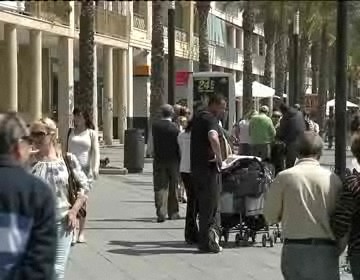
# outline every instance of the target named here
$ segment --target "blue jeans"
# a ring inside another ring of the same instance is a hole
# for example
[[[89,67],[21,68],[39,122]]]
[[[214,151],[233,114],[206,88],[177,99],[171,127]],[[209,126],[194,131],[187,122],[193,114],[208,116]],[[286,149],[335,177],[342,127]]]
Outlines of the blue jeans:
[[[281,269],[285,280],[340,280],[339,271],[339,263],[338,250],[336,246],[324,245],[313,245],[291,244],[283,245],[281,261]]]
[[[67,218],[63,218],[63,219],[57,222],[57,238],[58,236],[56,252],[55,271],[54,280],[62,280],[64,279],[65,271],[70,252],[72,237],[72,231],[69,231],[68,228]]]

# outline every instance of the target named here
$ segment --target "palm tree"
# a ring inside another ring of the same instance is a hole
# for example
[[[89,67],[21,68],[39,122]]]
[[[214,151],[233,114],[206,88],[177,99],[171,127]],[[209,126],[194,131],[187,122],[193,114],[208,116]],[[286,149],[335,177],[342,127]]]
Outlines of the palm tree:
[[[196,6],[198,14],[199,20],[199,71],[202,72],[210,71],[209,54],[208,31],[208,16],[209,14],[211,1],[196,1]]]
[[[152,157],[153,152],[152,137],[152,124],[158,117],[158,111],[161,105],[165,104],[164,89],[164,29],[163,25],[164,1],[154,0],[152,3],[152,30],[151,53],[151,80],[150,111],[150,115],[147,146],[146,155],[148,157]]]
[[[95,1],[82,1],[81,4],[80,25],[79,46],[79,74],[80,78],[79,85],[79,90],[75,96],[75,102],[76,106],[84,110],[88,111],[90,116],[93,116],[93,102],[94,80],[94,34],[95,26],[94,22],[95,14]]]
[[[164,104],[164,64],[164,40],[163,17],[163,1],[156,0],[152,2],[152,29],[151,66],[151,87],[150,110],[150,114],[151,120],[156,117],[159,107]]]
[[[280,20],[277,23],[277,37],[275,45],[275,94],[282,98],[285,90],[286,81],[287,59],[287,54],[288,50],[287,48],[288,32],[287,13],[287,9],[285,1],[281,1],[278,8],[279,10],[279,16]]]
[[[242,18],[243,18],[244,43],[243,81],[243,113],[246,114],[253,110],[252,85],[253,80],[252,67],[252,41],[253,33],[255,25],[255,12],[253,7],[251,1],[245,1],[244,6]]]
[[[316,39],[313,39],[311,47],[311,61],[312,81],[312,94],[316,94],[318,93],[319,69],[320,51],[320,47],[319,38],[314,38]]]
[[[264,74],[264,78],[263,83],[271,88],[272,76],[272,70],[274,59],[274,49],[276,38],[276,14],[275,16],[276,11],[274,6],[273,6],[271,1],[267,1],[263,7],[262,7],[264,19],[264,35],[266,47],[265,57]]]

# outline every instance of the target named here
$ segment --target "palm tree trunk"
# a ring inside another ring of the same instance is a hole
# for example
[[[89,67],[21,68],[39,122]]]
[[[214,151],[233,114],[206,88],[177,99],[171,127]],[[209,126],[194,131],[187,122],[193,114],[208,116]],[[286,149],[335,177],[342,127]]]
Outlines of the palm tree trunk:
[[[326,21],[322,26],[321,43],[321,53],[320,62],[319,85],[319,108],[318,123],[320,128],[320,132],[324,131],[325,122],[326,108],[327,97],[328,79],[328,43],[329,45],[327,33],[328,26]]]
[[[244,63],[243,82],[243,112],[245,115],[252,111],[253,109],[252,84],[253,80],[252,67],[252,34],[253,36],[255,18],[253,9],[250,1],[246,1],[245,7],[243,13],[243,19],[244,41],[244,60],[243,65]]]
[[[267,19],[264,24],[264,31],[266,47],[265,61],[264,70],[264,78],[263,83],[268,86],[271,87],[272,83],[272,67],[274,59],[274,54],[275,36],[275,32],[276,32],[274,23],[269,16]]]
[[[210,5],[211,1],[196,1],[196,5],[199,18],[199,71],[201,72],[205,72],[210,71],[209,54],[208,30],[208,17],[210,9]]]
[[[312,94],[317,94],[318,92],[319,84],[318,86],[319,80],[319,58],[320,54],[319,49],[320,48],[319,44],[317,40],[315,40],[312,42],[311,51],[311,60],[312,80]]]
[[[281,3],[280,12],[281,20],[278,26],[278,37],[276,41],[275,48],[275,94],[280,97],[282,101],[285,88],[286,78],[287,59],[287,55],[288,49],[287,51],[288,29],[288,25],[286,19],[286,8],[284,3]]]
[[[93,114],[93,102],[94,80],[94,51],[95,13],[95,8],[94,1],[82,1],[81,4],[80,25],[79,46],[79,90],[77,95],[75,95],[75,105],[81,109],[87,111],[91,117]]]
[[[163,14],[163,1],[156,0],[152,2],[152,29],[151,66],[151,87],[150,110],[150,116],[151,120],[156,117],[158,111],[160,106],[164,104],[164,64],[164,43]]]
[[[300,57],[299,61],[300,65],[298,67],[300,68],[299,75],[299,88],[300,86],[299,93],[299,102],[302,108],[304,108],[305,104],[305,97],[306,91],[308,86],[306,82],[307,81],[308,67],[310,48],[310,42],[309,38],[303,36],[300,40]]]
[[[335,89],[336,85],[335,83],[336,79],[335,72],[335,63],[332,62],[336,61],[335,48],[334,46],[331,46],[328,52],[328,58],[326,59],[332,63],[328,63],[329,70],[328,74],[329,92],[329,100],[331,100],[335,98]]]

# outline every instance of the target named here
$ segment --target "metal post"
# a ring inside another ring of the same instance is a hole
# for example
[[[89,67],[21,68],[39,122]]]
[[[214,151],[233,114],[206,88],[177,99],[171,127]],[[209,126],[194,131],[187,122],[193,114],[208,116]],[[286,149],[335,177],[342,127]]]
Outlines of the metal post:
[[[294,81],[293,86],[293,100],[294,104],[289,104],[292,106],[297,103],[299,103],[299,70],[300,66],[299,61],[299,41],[300,25],[299,21],[300,13],[301,12],[297,11],[294,17],[293,33],[294,55],[294,62],[293,77]]]
[[[336,123],[335,131],[336,135],[335,142],[335,172],[343,179],[345,174],[346,162],[346,134],[347,126],[345,125],[346,121],[346,112],[347,90],[347,50],[348,28],[347,6],[347,2],[339,0],[337,3],[337,12],[336,57],[336,75],[335,116],[335,125]]]
[[[176,104],[175,103],[175,92],[176,88],[175,81],[175,1],[169,1],[168,16],[168,103],[172,105]]]

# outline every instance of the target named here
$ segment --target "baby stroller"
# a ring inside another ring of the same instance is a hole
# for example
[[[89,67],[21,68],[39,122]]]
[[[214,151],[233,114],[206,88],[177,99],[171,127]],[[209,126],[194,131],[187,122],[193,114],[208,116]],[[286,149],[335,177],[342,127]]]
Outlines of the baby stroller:
[[[247,242],[251,239],[253,243],[256,239],[256,234],[262,233],[262,243],[264,247],[269,243],[271,247],[281,235],[278,225],[271,236],[269,227],[266,223],[263,214],[263,210],[264,196],[268,189],[273,179],[274,172],[271,165],[257,157],[249,156],[232,156],[227,160],[222,169],[222,182],[221,205],[220,209],[221,215],[222,236],[227,243],[230,233],[236,233],[235,241],[238,246],[242,240]]]

